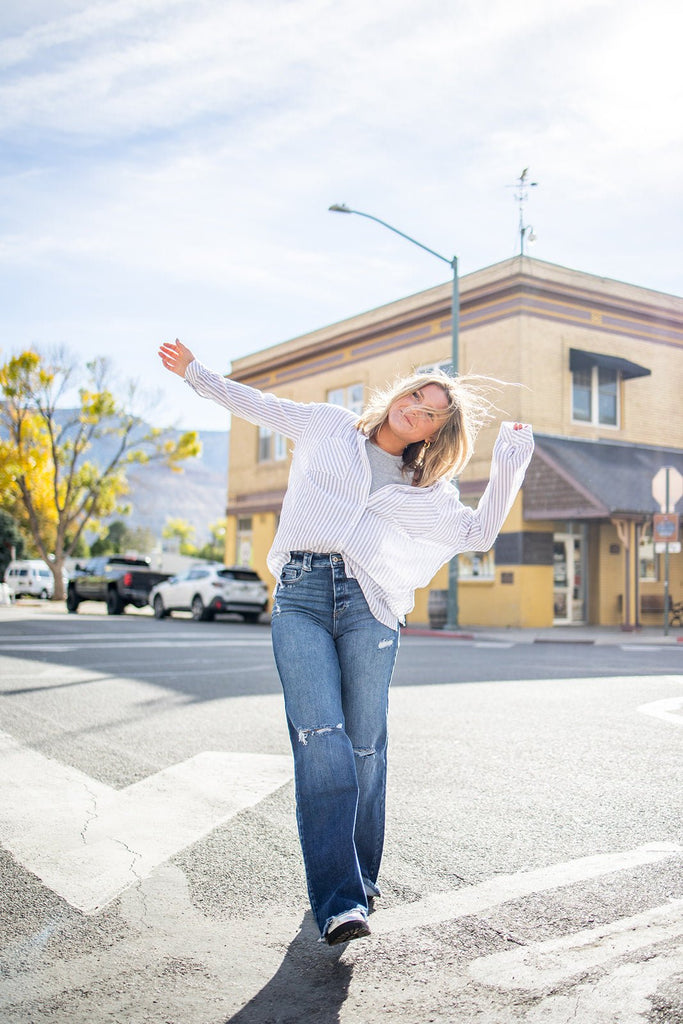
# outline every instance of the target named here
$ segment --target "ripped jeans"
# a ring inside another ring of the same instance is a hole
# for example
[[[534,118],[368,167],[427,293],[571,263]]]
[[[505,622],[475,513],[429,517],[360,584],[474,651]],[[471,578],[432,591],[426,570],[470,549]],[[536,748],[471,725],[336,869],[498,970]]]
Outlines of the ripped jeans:
[[[384,625],[372,616],[357,580],[347,578],[342,555],[294,552],[282,572],[275,595],[272,619],[272,635],[275,658],[284,693],[285,708],[294,758],[298,828],[312,909],[323,936],[331,918],[358,907],[367,912],[367,894],[379,893],[376,883],[383,848],[385,807],[388,692],[399,644],[399,632]]]

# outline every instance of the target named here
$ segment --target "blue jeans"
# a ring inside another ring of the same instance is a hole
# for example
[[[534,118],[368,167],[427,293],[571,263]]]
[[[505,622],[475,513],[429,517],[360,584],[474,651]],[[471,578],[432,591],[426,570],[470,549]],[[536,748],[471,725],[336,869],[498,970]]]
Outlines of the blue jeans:
[[[358,907],[367,913],[367,891],[375,894],[384,838],[388,692],[399,644],[399,633],[375,620],[356,580],[347,578],[342,555],[294,552],[282,572],[275,596],[272,619],[273,650],[284,693],[285,708],[294,758],[298,827],[312,909],[323,936],[331,918]]]

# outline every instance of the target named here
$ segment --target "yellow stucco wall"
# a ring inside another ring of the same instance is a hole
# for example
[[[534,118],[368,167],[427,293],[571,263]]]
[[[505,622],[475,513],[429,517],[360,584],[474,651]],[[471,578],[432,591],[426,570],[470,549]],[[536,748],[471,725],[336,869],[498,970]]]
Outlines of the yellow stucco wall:
[[[553,577],[552,566],[506,566],[496,569],[494,580],[482,580],[462,579],[458,583],[459,627],[478,626],[521,628],[534,627],[538,628],[552,625],[552,599]],[[428,601],[430,588],[417,590],[414,610],[407,618],[407,624],[411,626],[425,625],[429,623]],[[446,589],[448,585],[447,571],[443,568],[435,578],[432,585],[434,589]],[[513,583],[502,583],[502,573],[512,575]]]

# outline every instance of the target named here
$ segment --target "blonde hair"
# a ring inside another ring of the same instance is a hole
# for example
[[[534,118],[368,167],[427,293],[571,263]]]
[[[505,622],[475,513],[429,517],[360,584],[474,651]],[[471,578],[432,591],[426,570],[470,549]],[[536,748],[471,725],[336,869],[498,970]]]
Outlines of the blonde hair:
[[[480,430],[493,416],[494,404],[489,395],[500,390],[502,381],[476,375],[451,376],[437,368],[397,379],[392,386],[375,391],[356,427],[370,438],[374,438],[387,419],[390,406],[397,400],[433,384],[440,386],[446,394],[449,403],[445,410],[422,405],[423,409],[433,412],[440,422],[431,442],[416,442],[407,446],[403,451],[404,472],[412,471],[414,486],[427,487],[441,479],[451,479],[462,471],[472,457],[476,438]]]

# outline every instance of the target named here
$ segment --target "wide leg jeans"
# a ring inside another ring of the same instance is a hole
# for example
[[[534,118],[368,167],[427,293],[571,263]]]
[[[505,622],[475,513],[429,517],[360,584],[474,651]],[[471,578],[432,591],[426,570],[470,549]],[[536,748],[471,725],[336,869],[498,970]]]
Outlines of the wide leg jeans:
[[[399,644],[399,634],[373,617],[357,581],[347,577],[342,555],[294,552],[281,574],[274,601],[272,627],[274,654],[283,689],[286,713],[294,759],[297,819],[311,905],[323,936],[332,917],[357,908],[367,911],[367,895],[378,892],[376,884],[384,842],[388,692]]]

